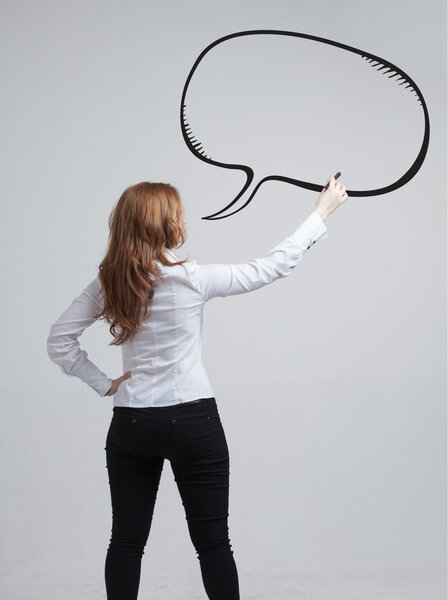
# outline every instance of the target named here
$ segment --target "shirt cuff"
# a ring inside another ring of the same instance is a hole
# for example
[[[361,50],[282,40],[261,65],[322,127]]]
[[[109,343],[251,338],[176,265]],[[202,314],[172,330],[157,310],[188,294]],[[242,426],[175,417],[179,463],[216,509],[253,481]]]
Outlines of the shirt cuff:
[[[110,378],[88,359],[72,374],[83,380],[101,396],[103,396],[110,390],[113,380]]]
[[[293,239],[305,245],[305,249],[309,249],[315,242],[328,237],[327,229],[321,217],[317,213],[313,211],[294,233],[292,235]]]

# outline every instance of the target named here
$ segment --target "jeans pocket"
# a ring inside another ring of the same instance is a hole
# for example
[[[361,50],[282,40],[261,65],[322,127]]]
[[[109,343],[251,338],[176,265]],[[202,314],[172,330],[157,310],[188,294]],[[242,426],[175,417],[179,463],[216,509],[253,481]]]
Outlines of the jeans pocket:
[[[204,457],[210,457],[218,451],[223,449],[223,428],[218,414],[211,409],[199,415],[195,415],[194,419],[189,419],[183,423],[179,431],[179,441],[178,448],[181,454],[189,460],[198,459]]]
[[[106,439],[106,450],[117,448],[127,453],[135,453],[136,443],[136,419],[130,415],[119,413],[114,413],[110,424]]]

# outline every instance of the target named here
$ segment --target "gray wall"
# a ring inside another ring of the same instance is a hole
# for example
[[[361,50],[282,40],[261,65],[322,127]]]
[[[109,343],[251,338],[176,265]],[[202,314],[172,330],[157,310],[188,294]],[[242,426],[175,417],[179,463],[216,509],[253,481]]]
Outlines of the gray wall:
[[[250,205],[233,217],[216,221],[200,220],[234,199],[244,181],[241,173],[214,168],[196,159],[185,146],[179,128],[180,94],[193,62],[207,45],[224,34],[251,29],[282,29],[318,35],[378,54],[404,69],[422,89],[431,117],[431,140],[425,164],[409,184],[390,194],[368,198],[351,198],[326,221],[329,237],[313,247],[290,277],[250,294],[210,301],[204,312],[204,359],[215,393],[231,452],[230,536],[240,576],[242,598],[402,598],[444,598],[446,473],[446,8],[442,2],[229,1],[225,2],[3,2],[1,23],[2,135],[2,274],[3,278],[1,444],[2,474],[1,516],[2,596],[11,599],[104,598],[103,567],[112,524],[104,445],[113,405],[78,380],[66,377],[47,358],[45,342],[50,325],[95,274],[107,245],[107,216],[125,187],[143,180],[170,182],[180,190],[186,209],[188,240],[179,253],[202,262],[240,262],[265,254],[299,225],[314,207],[317,194],[276,181],[263,185]],[[410,113],[410,135],[383,142],[368,110],[360,113],[356,78],[329,65],[315,80],[343,81],[355,104],[332,93],[332,87],[298,124],[303,139],[276,130],[283,154],[270,153],[289,176],[321,182],[339,169],[347,189],[394,181],[408,168],[420,143],[422,119]],[[141,598],[204,598],[199,568],[170,466],[166,460],[142,571]],[[96,323],[79,339],[93,361],[112,377],[121,375],[121,350],[111,346],[107,325]],[[269,167],[269,137],[263,147],[246,133],[243,158]],[[277,95],[261,97],[268,125],[279,113]],[[308,82],[291,78],[297,115],[301,116],[301,87],[309,93]],[[322,132],[319,117],[337,109],[340,120]],[[371,127],[361,147],[359,123]],[[231,121],[235,131],[244,131],[245,121]],[[373,82],[364,97],[379,93]],[[206,143],[227,143],[214,135]],[[206,114],[199,103],[196,115]]]

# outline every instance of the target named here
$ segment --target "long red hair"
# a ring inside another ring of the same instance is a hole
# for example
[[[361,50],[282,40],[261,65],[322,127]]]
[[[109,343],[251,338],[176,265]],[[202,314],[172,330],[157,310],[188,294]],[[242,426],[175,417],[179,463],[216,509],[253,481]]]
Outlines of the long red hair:
[[[103,311],[95,316],[110,323],[110,332],[114,339],[109,345],[121,345],[134,336],[138,328],[142,318],[146,316],[154,294],[151,278],[164,279],[154,266],[153,261],[157,260],[166,266],[186,263],[189,258],[173,263],[166,257],[165,249],[172,249],[185,243],[184,210],[180,196],[176,188],[166,183],[141,182],[125,189],[109,217],[109,239],[107,251],[99,267],[99,277],[104,298]]]

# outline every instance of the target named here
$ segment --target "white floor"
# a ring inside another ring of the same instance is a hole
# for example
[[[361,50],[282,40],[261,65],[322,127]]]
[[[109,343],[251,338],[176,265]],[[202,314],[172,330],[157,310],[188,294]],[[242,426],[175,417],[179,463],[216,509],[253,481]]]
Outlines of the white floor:
[[[303,572],[276,574],[266,572],[239,574],[241,600],[411,600],[446,600],[446,574],[436,570],[432,571],[413,568],[407,571],[394,569],[385,570],[372,568],[362,570],[340,569],[334,572]],[[6,600],[106,600],[103,573],[90,574],[79,568],[77,576],[72,573],[57,573],[50,575],[48,571],[44,573],[25,566],[18,572],[3,572],[1,578],[0,597]],[[147,563],[142,572],[139,594],[139,600],[207,600],[199,573],[189,573],[177,576],[151,573]]]

